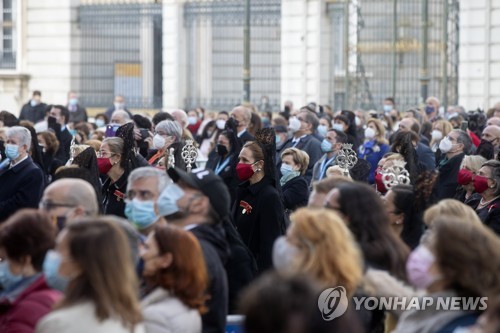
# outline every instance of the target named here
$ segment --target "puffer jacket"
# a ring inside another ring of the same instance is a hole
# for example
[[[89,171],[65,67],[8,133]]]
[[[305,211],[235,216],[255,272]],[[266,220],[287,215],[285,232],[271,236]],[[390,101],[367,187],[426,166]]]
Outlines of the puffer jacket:
[[[202,329],[202,324],[201,317],[197,310],[188,307],[177,298],[161,287],[155,289],[141,301],[141,306],[143,310],[143,315],[144,325],[146,329],[146,333],[173,333],[177,332],[190,333],[200,333]]]

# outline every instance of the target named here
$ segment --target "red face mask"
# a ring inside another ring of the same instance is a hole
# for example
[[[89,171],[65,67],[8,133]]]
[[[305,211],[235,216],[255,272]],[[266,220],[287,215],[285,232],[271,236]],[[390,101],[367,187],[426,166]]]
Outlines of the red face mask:
[[[474,178],[474,188],[475,192],[480,193],[482,193],[488,189],[488,178],[483,176],[476,175]]]
[[[236,172],[238,176],[241,181],[246,181],[253,176],[254,172],[252,168],[253,164],[250,164],[238,163],[236,167]]]
[[[383,194],[384,194],[388,191],[387,190],[382,180],[382,176],[381,169],[377,169],[376,173],[375,174],[375,180],[377,191]]]
[[[99,171],[102,174],[106,174],[109,172],[113,165],[111,163],[109,158],[105,157],[100,157],[98,158],[97,159],[97,163]]]
[[[471,171],[466,169],[460,169],[458,173],[458,177],[457,181],[459,185],[465,185],[470,184],[473,180],[473,175]]]

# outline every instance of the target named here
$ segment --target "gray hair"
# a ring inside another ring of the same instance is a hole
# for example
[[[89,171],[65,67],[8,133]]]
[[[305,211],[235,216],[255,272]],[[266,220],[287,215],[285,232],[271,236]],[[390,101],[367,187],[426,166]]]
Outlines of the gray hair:
[[[149,166],[145,166],[147,167],[142,167],[134,169],[130,174],[128,178],[127,191],[129,190],[132,183],[140,179],[153,177],[157,179],[158,193],[162,193],[163,191],[169,183],[170,178],[168,176],[165,171]]]
[[[131,121],[131,119],[129,115],[126,111],[121,110],[117,110],[112,113],[110,121],[113,117],[113,116],[117,116],[122,117],[125,121],[127,123]]]
[[[458,134],[457,141],[457,143],[460,143],[464,145],[464,149],[463,150],[466,155],[470,154],[472,147],[472,141],[468,133],[462,130],[458,129],[455,129],[452,131]]]
[[[496,160],[490,160],[485,162],[482,166],[483,167],[489,167],[491,170],[491,178],[496,181],[495,182],[495,188],[494,195],[499,197],[500,193],[500,162]]]
[[[6,134],[7,138],[14,137],[18,139],[19,139],[21,145],[25,145],[27,146],[27,150],[29,151],[31,146],[31,135],[30,131],[26,128],[21,126],[13,126],[8,129]]]
[[[176,138],[175,142],[179,142],[181,139],[183,130],[181,126],[178,122],[170,120],[164,120],[162,121],[156,125],[155,130],[156,132],[160,131],[160,130],[165,132],[168,136],[175,136]]]

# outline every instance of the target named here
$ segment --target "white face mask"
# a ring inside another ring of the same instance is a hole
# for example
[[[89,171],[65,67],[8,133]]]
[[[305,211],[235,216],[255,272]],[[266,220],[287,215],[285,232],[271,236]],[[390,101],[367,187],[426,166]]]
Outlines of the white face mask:
[[[299,129],[300,131],[301,124],[300,120],[299,120],[295,117],[291,117],[289,123],[289,128],[293,134],[294,133],[297,132]]]
[[[226,122],[226,121],[222,119],[218,119],[216,122],[216,125],[218,129],[223,130],[225,128]]]
[[[158,134],[155,134],[153,138],[153,145],[155,149],[161,149],[165,146],[166,142],[165,138],[162,136]]]
[[[273,265],[277,270],[281,272],[285,272],[289,271],[292,267],[294,258],[300,253],[300,250],[296,247],[288,242],[285,236],[280,236],[275,240],[273,247],[272,255]]]
[[[358,128],[361,124],[361,120],[357,115],[355,118],[355,124]]]
[[[439,148],[441,152],[445,154],[449,152],[452,148],[453,144],[447,136],[440,141]]]
[[[188,119],[188,124],[193,125],[195,125],[197,123],[198,119],[196,116],[189,116]]]
[[[431,134],[433,140],[441,140],[443,137],[443,133],[439,130],[433,130]]]
[[[374,138],[376,134],[375,130],[369,127],[367,127],[364,132],[365,138],[369,139],[373,139]]]

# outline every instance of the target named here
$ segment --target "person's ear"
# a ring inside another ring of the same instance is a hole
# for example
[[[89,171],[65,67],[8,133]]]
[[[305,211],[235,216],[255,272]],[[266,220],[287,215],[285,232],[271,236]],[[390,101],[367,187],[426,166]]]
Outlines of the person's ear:
[[[207,197],[203,195],[198,197],[193,200],[192,201],[189,207],[189,212],[195,214],[203,214],[208,211],[208,210],[210,203],[208,197]]]
[[[172,253],[165,253],[165,254],[158,256],[158,264],[161,269],[165,269],[169,267],[172,263],[173,261],[173,257]]]
[[[264,169],[264,162],[265,161],[262,160],[258,161],[258,162],[254,164],[255,170],[255,172],[258,172]]]

